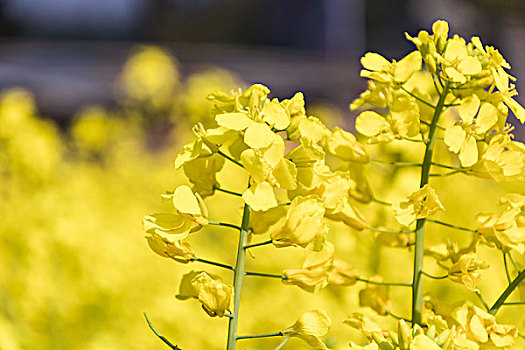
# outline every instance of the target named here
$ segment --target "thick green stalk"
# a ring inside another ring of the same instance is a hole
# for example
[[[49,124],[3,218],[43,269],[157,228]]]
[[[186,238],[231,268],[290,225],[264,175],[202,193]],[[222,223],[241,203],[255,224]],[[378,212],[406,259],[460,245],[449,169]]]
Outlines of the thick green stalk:
[[[504,291],[500,296],[495,303],[490,309],[488,312],[493,315],[495,315],[498,311],[500,307],[504,304],[506,300],[515,289],[519,286],[521,282],[525,280],[525,269],[518,274],[518,275],[512,282]]]
[[[412,325],[421,324],[421,316],[423,304],[423,267],[424,245],[425,219],[417,219],[415,235],[414,262],[412,289]],[[444,88],[434,112],[433,118],[429,129],[428,140],[425,151],[424,158],[421,169],[421,175],[420,188],[424,187],[429,181],[430,169],[432,164],[432,160],[435,141],[435,134],[440,116],[443,111],[445,102],[449,89],[449,83],[447,83]]]
[[[244,269],[245,261],[245,248],[249,232],[250,208],[247,204],[245,204],[243,214],[239,238],[237,256],[234,275],[234,298],[233,313],[229,320],[228,336],[227,345],[227,350],[236,350],[237,332],[237,328],[242,285],[245,273]]]

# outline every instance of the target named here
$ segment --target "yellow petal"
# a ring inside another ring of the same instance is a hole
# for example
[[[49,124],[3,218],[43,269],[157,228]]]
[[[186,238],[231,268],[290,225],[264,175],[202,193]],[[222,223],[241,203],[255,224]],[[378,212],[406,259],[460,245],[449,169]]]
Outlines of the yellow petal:
[[[243,193],[242,197],[246,204],[250,206],[254,211],[265,211],[278,205],[272,186],[267,182],[263,182],[252,186]]]
[[[245,129],[254,122],[244,113],[227,113],[225,114],[221,114],[217,115],[215,119],[219,125],[228,129],[240,131]]]
[[[364,68],[371,71],[386,71],[390,68],[391,64],[390,62],[380,55],[376,53],[371,52],[367,52],[361,59],[361,63]]]
[[[459,154],[459,158],[460,162],[463,167],[469,167],[477,163],[478,159],[478,151],[476,141],[474,137],[467,135],[462,148]]]
[[[456,68],[451,67],[447,67],[446,69],[445,67],[445,72],[450,79],[454,82],[456,82],[462,84],[466,82],[466,77],[455,69]]]
[[[240,161],[248,172],[255,182],[260,183],[266,180],[271,170],[260,151],[252,149],[247,149],[241,153]]]
[[[445,144],[447,145],[450,151],[455,153],[459,153],[463,146],[466,137],[466,133],[460,125],[456,125],[451,127],[450,127],[445,130],[444,139]]]
[[[183,185],[176,188],[173,195],[173,203],[175,208],[180,212],[185,214],[201,216],[202,215],[198,200],[195,195],[192,191],[188,186]]]
[[[482,103],[478,115],[476,119],[476,123],[475,132],[478,134],[483,134],[490,130],[497,123],[498,119],[498,111],[496,107],[489,103]]]
[[[244,140],[245,144],[252,148],[258,149],[262,148],[267,147],[273,143],[274,139],[274,134],[266,123],[261,123],[255,122],[249,125],[245,131]]]
[[[302,315],[292,327],[282,331],[283,335],[297,337],[301,339],[311,346],[317,349],[328,349],[324,343],[319,338],[326,335],[332,324],[331,320],[324,310],[315,309]]]
[[[274,167],[272,173],[276,180],[280,188],[288,190],[293,190],[297,188],[297,169],[294,163],[285,158],[281,158],[280,162]]]
[[[290,124],[290,118],[284,109],[276,99],[271,102],[266,104],[263,108],[261,112],[263,116],[263,120],[278,130],[283,130],[287,128]]]
[[[309,117],[302,120],[299,125],[299,129],[302,137],[306,137],[312,140],[316,143],[320,141],[324,138],[331,134],[330,133],[326,126],[317,118],[313,117]]]
[[[464,99],[463,99],[458,109],[461,118],[465,125],[472,125],[473,119],[477,113],[479,109],[480,105],[480,100],[477,95],[474,94]]]
[[[476,57],[468,57],[466,58],[460,62],[457,68],[458,71],[465,75],[474,75],[480,73],[482,69],[481,63],[479,61]]]
[[[364,111],[357,117],[355,125],[357,131],[363,135],[369,137],[377,136],[390,128],[390,124],[386,121],[384,117],[375,112],[371,111]]]
[[[402,136],[407,137],[413,137],[419,134],[420,128],[420,118],[419,107],[414,98],[406,95],[399,96],[396,96],[391,106],[390,111],[396,131]]]
[[[408,55],[398,62],[395,63],[394,68],[394,77],[396,81],[401,82],[405,82],[411,77],[413,73],[420,70],[422,66],[422,59],[421,55],[419,51],[414,51]]]

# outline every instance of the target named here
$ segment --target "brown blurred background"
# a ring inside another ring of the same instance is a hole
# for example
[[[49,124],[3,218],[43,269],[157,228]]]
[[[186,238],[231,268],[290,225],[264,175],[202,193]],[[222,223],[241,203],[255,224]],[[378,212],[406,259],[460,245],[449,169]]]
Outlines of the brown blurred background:
[[[494,44],[513,65],[512,75],[525,77],[525,2],[520,0],[286,0],[28,0],[0,0],[0,88],[18,86],[27,88],[34,92],[39,110],[45,115],[65,122],[80,106],[90,103],[112,105],[114,82],[131,47],[138,43],[153,43],[166,48],[178,58],[185,75],[204,65],[218,65],[236,72],[248,83],[261,82],[271,87],[274,94],[285,97],[298,90],[304,91],[309,102],[324,101],[334,103],[350,115],[346,105],[365,87],[363,81],[358,78],[359,58],[365,51],[378,51],[390,58],[398,58],[411,49],[411,44],[405,40],[403,32],[416,33],[421,28],[429,28],[435,19],[449,20],[452,31],[466,37],[478,35],[488,44]],[[525,91],[525,78],[518,81],[518,91]]]

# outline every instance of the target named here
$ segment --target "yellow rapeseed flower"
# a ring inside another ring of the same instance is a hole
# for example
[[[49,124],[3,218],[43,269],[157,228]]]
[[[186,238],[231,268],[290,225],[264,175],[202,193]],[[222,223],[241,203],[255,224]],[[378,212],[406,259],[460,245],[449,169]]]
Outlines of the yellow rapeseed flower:
[[[314,348],[319,349],[328,350],[325,344],[321,341],[321,337],[325,336],[332,324],[332,322],[326,312],[320,309],[314,309],[302,315],[294,325],[280,332],[286,337],[298,337]]]
[[[204,271],[192,271],[182,276],[179,293],[176,297],[180,300],[185,300],[191,298],[198,299],[201,303],[204,310],[209,316],[214,317],[216,316],[223,317],[229,309],[232,297],[233,287],[223,283],[219,276],[211,275]]]

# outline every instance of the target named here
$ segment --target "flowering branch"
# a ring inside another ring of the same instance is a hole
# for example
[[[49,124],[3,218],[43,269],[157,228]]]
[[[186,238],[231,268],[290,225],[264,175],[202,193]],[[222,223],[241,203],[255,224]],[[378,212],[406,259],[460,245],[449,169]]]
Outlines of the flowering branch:
[[[355,280],[371,284],[379,285],[394,286],[412,287],[412,284],[408,283],[392,282],[384,282],[369,280],[362,278],[359,277]]]
[[[262,246],[270,244],[274,243],[273,242],[272,240],[268,240],[268,241],[261,242],[247,245],[244,246],[244,249],[247,249],[255,247]]]
[[[452,228],[459,230],[471,232],[475,233],[479,232],[477,230],[463,227],[451,224],[437,220],[428,218],[426,218],[426,221],[438,224],[444,226]]]
[[[219,222],[208,221],[208,224],[211,225],[220,226],[229,227],[237,230],[241,230],[241,227],[240,227],[236,225],[227,223]]]
[[[172,344],[169,340],[159,333],[153,326],[148,318],[146,313],[144,311],[144,316],[147,322],[149,327],[154,333],[157,337],[158,337],[173,350],[183,350],[177,346]]]

